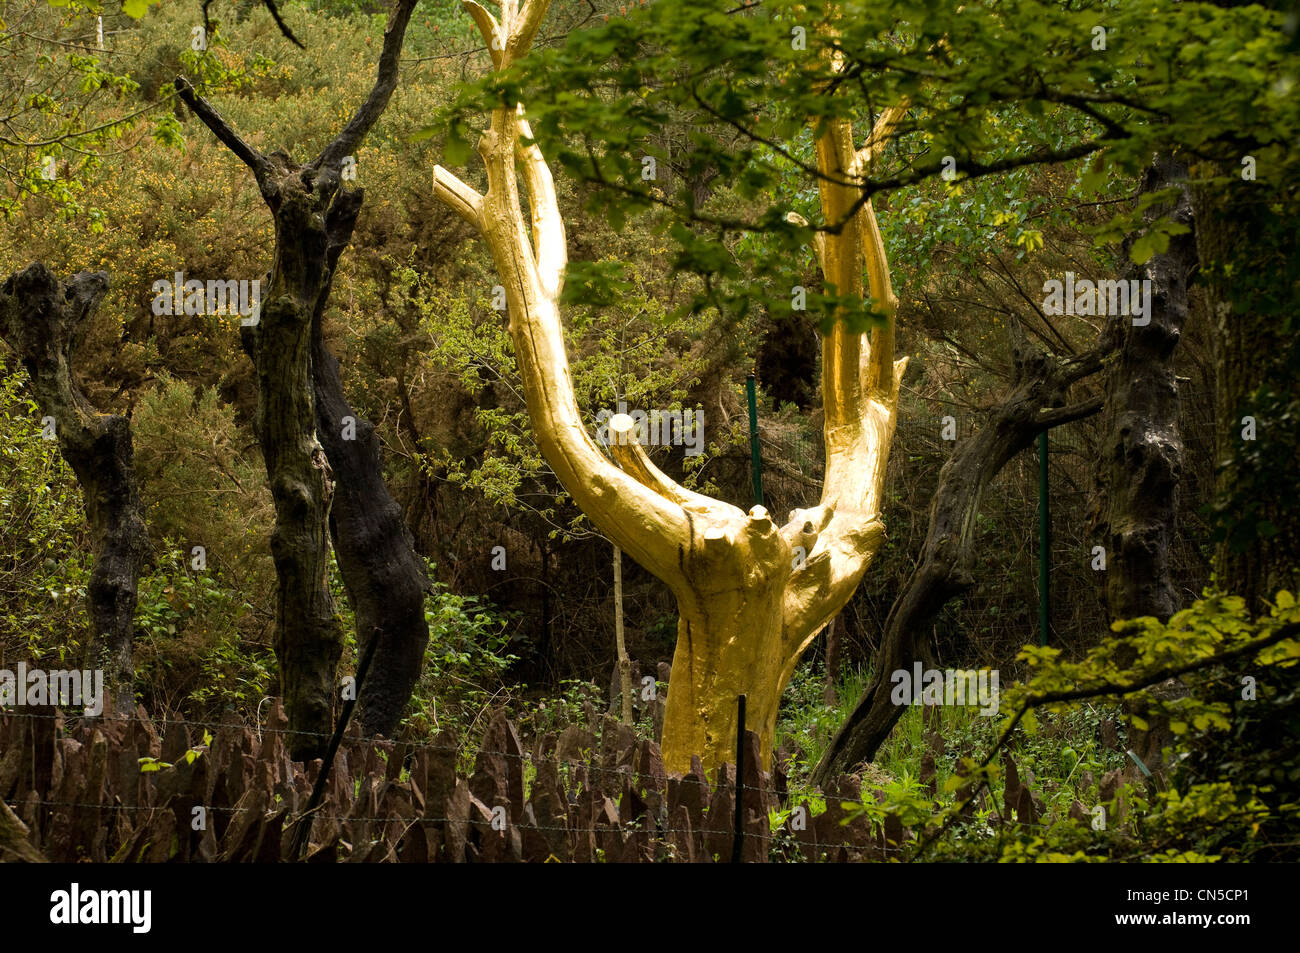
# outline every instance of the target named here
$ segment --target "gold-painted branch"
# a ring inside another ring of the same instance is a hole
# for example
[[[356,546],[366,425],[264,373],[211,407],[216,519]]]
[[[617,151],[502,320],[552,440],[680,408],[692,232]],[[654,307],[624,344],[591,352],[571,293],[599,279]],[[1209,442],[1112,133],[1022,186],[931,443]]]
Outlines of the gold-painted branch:
[[[484,39],[487,45],[494,68],[498,70],[502,69],[505,52],[504,36],[496,19],[489,11],[473,0],[463,0],[463,4],[470,14]]]
[[[690,542],[687,520],[681,506],[638,481],[609,460],[586,431],[574,397],[558,302],[566,259],[564,230],[551,177],[537,143],[520,148],[520,134],[531,140],[531,130],[521,126],[520,107],[496,108],[477,148],[487,172],[488,187],[482,196],[446,170],[435,169],[435,195],[468,221],[477,222],[490,249],[507,296],[509,326],[533,430],[542,453],[563,486],[598,528],[624,551],[679,592],[685,586],[679,551]],[[488,44],[505,47],[493,61],[501,70],[524,55],[549,2],[532,0],[519,10],[515,3],[502,3],[500,23],[470,0],[467,7]],[[517,162],[530,193],[531,230],[521,210]]]
[[[826,474],[820,511],[825,518],[803,568],[790,576],[784,605],[782,686],[791,675],[799,657],[824,626],[845,606],[886,537],[880,515],[889,451],[896,422],[898,395],[906,360],[894,361],[894,328],[897,300],[893,293],[885,247],[870,201],[853,210],[861,198],[857,186],[848,183],[862,182],[870,164],[896,132],[906,112],[906,103],[884,110],[862,150],[853,150],[851,125],[843,120],[832,122],[817,142],[823,218],[830,223],[843,223],[840,232],[825,234],[817,255],[826,280],[841,295],[861,296],[867,289],[886,322],[868,336],[853,333],[840,321],[823,340],[823,403],[825,408]],[[793,546],[811,537],[804,511],[794,514],[782,533]]]
[[[704,513],[716,509],[720,502],[686,489],[656,467],[636,438],[636,424],[632,417],[626,414],[615,414],[608,422],[609,441],[611,454],[625,472],[629,473],[643,485],[653,490],[661,496],[685,508]]]
[[[861,433],[867,410],[861,375],[864,336],[849,329],[846,322],[839,318],[822,341],[822,384],[825,419],[826,455],[823,500],[835,498],[852,510],[858,506],[856,491],[867,447]],[[815,143],[818,164],[823,176],[819,183],[824,221],[840,224],[840,232],[826,235],[823,272],[826,281],[840,297],[859,298],[863,295],[863,250],[860,230],[861,218],[853,213],[857,196],[854,188],[845,184],[852,172],[851,126],[846,120],[832,121]]]
[[[509,25],[509,37],[506,44],[507,62],[513,62],[522,58],[529,50],[549,6],[549,0],[528,0],[522,9]],[[515,9],[515,0],[503,0],[503,8]]]
[[[472,226],[480,233],[484,230],[483,219],[483,196],[444,167],[437,165],[434,169],[434,192],[436,197]]]
[[[539,281],[544,292],[554,301],[558,301],[563,287],[564,272],[567,265],[566,237],[562,218],[559,212],[553,177],[537,144],[533,139],[531,128],[523,115],[522,103],[517,111],[517,133],[530,143],[521,146],[521,164],[529,195],[534,247]]]
[[[896,136],[909,107],[909,102],[905,98],[903,101],[882,111],[865,143],[855,154],[856,167],[861,175],[869,171],[889,141]]]
[[[878,310],[889,318],[883,326],[873,329],[870,342],[870,359],[865,369],[863,385],[869,393],[887,397],[895,384],[893,371],[894,337],[894,316],[898,303],[893,292],[884,244],[872,203],[868,201],[859,211],[870,294]],[[855,154],[852,172],[858,180],[865,182],[873,164],[889,141],[897,134],[908,109],[909,103],[905,100],[884,110],[878,118],[864,146]]]
[[[812,236],[812,242],[814,253],[820,269],[824,272],[825,268],[825,257],[826,235],[821,232],[814,232]],[[787,212],[786,220],[801,227],[809,227],[809,222],[803,216],[795,212]]]

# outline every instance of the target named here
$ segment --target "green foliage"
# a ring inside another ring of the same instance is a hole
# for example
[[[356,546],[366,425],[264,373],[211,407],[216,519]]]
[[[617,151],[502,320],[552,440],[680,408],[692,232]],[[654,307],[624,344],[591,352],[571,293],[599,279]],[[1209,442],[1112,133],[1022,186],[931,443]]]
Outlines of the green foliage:
[[[603,712],[607,702],[605,694],[598,685],[591,681],[576,679],[566,679],[561,681],[558,694],[551,693],[544,699],[521,706],[521,723],[531,734],[540,735],[550,732],[557,733],[567,727],[575,725],[594,731],[598,726],[589,724],[586,714],[589,705],[597,712]],[[642,736],[647,736],[653,732],[638,732]]]
[[[1300,823],[1300,762],[1290,742],[1300,725],[1294,670],[1300,658],[1300,639],[1280,637],[1300,625],[1300,609],[1291,593],[1281,591],[1268,614],[1252,620],[1240,598],[1210,594],[1163,624],[1149,617],[1115,625],[1117,636],[1076,661],[1066,661],[1059,649],[1027,646],[1020,656],[1030,667],[1028,678],[1001,692],[1001,720],[981,717],[968,707],[909,708],[874,763],[863,768],[863,798],[840,805],[851,816],[863,813],[878,825],[891,816],[916,833],[897,858],[1034,862],[1277,860],[1294,858]],[[1129,765],[1121,726],[1118,744],[1104,742],[1103,722],[1119,723],[1121,686],[1146,683],[1165,670],[1203,665],[1181,677],[1186,693],[1153,695],[1148,689],[1126,693],[1147,705],[1148,717],[1167,719],[1175,740],[1153,782],[1144,782]],[[838,725],[821,698],[822,685],[806,664],[790,683],[778,731],[778,746],[813,746],[795,756],[791,805],[808,804],[812,816],[825,808],[799,779],[819,755],[819,724]],[[1004,771],[998,759],[982,769],[974,757],[989,750],[1016,719],[1005,749],[1015,761],[1021,783],[1030,785],[1042,814],[1039,825],[1024,827],[993,817],[1011,809],[999,803]],[[1102,802],[1100,779],[1124,769],[1141,782],[1122,781],[1111,800]],[[919,783],[926,754],[935,760],[933,795]],[[1043,704],[1036,701],[1064,691],[1088,696]],[[989,787],[979,802],[961,810],[983,780]],[[1124,668],[1113,661],[1127,649],[1136,661]],[[1105,826],[1094,825],[1096,807],[1104,808]],[[1070,815],[1076,802],[1084,806],[1084,821]],[[1032,701],[1036,708],[1018,717],[1023,705]],[[1271,638],[1275,644],[1252,651],[1252,647]],[[772,821],[786,823],[789,810]]]
[[[236,419],[234,408],[221,402],[214,388],[196,388],[163,372],[156,388],[142,394],[132,420],[137,465],[151,533],[184,542],[186,551],[203,545],[207,562],[222,571],[224,577],[258,596],[269,583],[272,575],[265,536],[273,515],[262,463]]]
[[[449,376],[474,399],[473,416],[483,435],[482,442],[469,446],[445,443],[422,461],[426,471],[440,473],[456,487],[481,495],[488,504],[533,513],[551,525],[553,535],[580,536],[588,533],[580,513],[561,525],[559,505],[564,498],[538,448],[518,384],[512,345],[499,313],[490,307],[495,279],[485,274],[460,291],[450,291],[403,264],[395,269],[399,295],[418,311],[429,344],[423,360],[430,372]],[[574,302],[568,311],[572,379],[576,397],[594,433],[600,409],[614,410],[621,399],[629,408],[682,410],[705,365],[694,345],[709,327],[705,318],[672,322],[645,263],[619,261],[612,254],[595,262],[574,264],[564,292]],[[690,474],[702,470],[725,445],[714,442],[701,455],[683,459],[686,485],[709,491]],[[648,451],[661,460],[675,453],[673,448],[653,447]],[[718,439],[707,423],[705,433]]]
[[[502,707],[513,689],[505,684],[503,675],[517,657],[509,652],[509,620],[475,596],[463,596],[450,592],[445,585],[435,582],[434,591],[426,600],[425,616],[431,630],[421,678],[413,694],[410,711],[402,724],[424,737],[436,731],[452,730],[459,734],[463,744],[468,745],[486,725],[487,716],[498,707]]]
[[[1284,168],[1285,147],[1300,130],[1300,107],[1289,93],[1298,58],[1283,12],[1262,7],[1153,0],[1139,4],[1021,0],[1008,4],[919,5],[910,0],[818,6],[787,0],[747,7],[687,0],[660,0],[596,28],[569,33],[563,45],[535,51],[522,65],[464,90],[438,120],[455,124],[484,113],[504,97],[525,102],[539,138],[567,175],[599,185],[588,206],[606,208],[618,218],[664,203],[707,228],[674,227],[678,265],[715,281],[697,301],[742,311],[749,306],[735,264],[722,253],[724,235],[732,231],[770,233],[748,265],[774,277],[766,299],[775,305],[796,275],[773,260],[793,259],[799,243],[783,217],[791,206],[814,222],[809,129],[831,118],[849,118],[863,141],[879,109],[906,100],[911,106],[897,151],[864,185],[864,197],[923,182],[937,183],[946,167],[955,181],[936,185],[935,230],[959,240],[972,211],[1001,214],[1022,254],[1042,245],[1039,229],[1024,222],[1023,176],[999,177],[984,201],[964,192],[975,178],[1043,163],[1093,157],[1079,187],[1091,193],[1119,174],[1131,180],[1157,151],[1179,148],[1236,162],[1247,152],[1274,170]],[[673,196],[640,178],[640,158],[646,155],[685,167]],[[709,170],[731,185],[724,198],[698,209],[691,185],[694,174]],[[1171,232],[1167,222],[1137,243],[1136,257],[1158,251]],[[663,148],[662,128],[682,124],[686,145],[673,155]],[[831,51],[843,63],[843,80],[831,83]]]
[[[1297,722],[1294,669],[1300,658],[1300,643],[1294,636],[1300,612],[1291,593],[1281,592],[1269,614],[1252,620],[1241,598],[1210,594],[1164,624],[1148,618],[1115,624],[1120,639],[1102,646],[1077,663],[1062,661],[1058,651],[1030,646],[1021,654],[1035,669],[1031,678],[1003,694],[1003,711],[1011,718],[1025,703],[1063,692],[1106,691],[1107,687],[1156,683],[1161,673],[1182,669],[1186,693],[1174,698],[1129,692],[1170,723],[1178,749],[1166,751],[1159,783],[1145,792],[1120,792],[1131,817],[1100,835],[1060,819],[1039,833],[1020,832],[1012,843],[1000,845],[1002,859],[1065,859],[1224,860],[1281,859],[1295,854],[1296,833],[1300,830],[1300,768],[1288,739]],[[1134,665],[1123,669],[1114,662],[1120,644],[1133,653]],[[1075,703],[1065,701],[1042,704],[1043,711],[1065,713]],[[1233,738],[1251,738],[1249,746],[1236,746]],[[1147,720],[1135,716],[1133,723],[1143,729]]]
[[[166,541],[153,566],[140,580],[136,620],[137,693],[151,710],[164,707],[172,711],[187,711],[195,718],[218,718],[230,707],[253,720],[258,702],[276,689],[275,668],[269,645],[256,645],[241,634],[253,621],[253,607],[235,591],[222,585],[214,572],[193,570],[188,550],[180,549]]]
[[[145,117],[134,98],[140,87],[114,56],[111,42],[102,50],[96,43],[98,4],[77,2],[54,4],[39,0],[25,0],[6,8],[0,23],[0,96],[4,103],[5,129],[0,138],[0,175],[9,187],[0,189],[0,219],[11,220],[31,204],[51,210],[60,222],[80,221],[95,235],[104,230],[103,210],[83,202],[86,183],[100,173],[104,154],[121,150]],[[137,0],[123,6],[129,14],[140,6]],[[112,33],[118,17],[110,14],[107,29]]]
[[[835,696],[839,703],[833,706],[825,702],[825,676],[816,669],[811,661],[805,660],[795,670],[784,692],[777,722],[775,748],[788,750],[793,754],[792,777],[796,782],[803,781],[819,761],[835,732],[847,717],[853,705],[870,681],[868,672],[847,671],[835,685]]]
[[[261,462],[248,456],[248,441],[236,421],[233,409],[221,403],[214,389],[198,388],[162,373],[156,387],[140,396],[132,422],[138,472],[150,530],[159,552],[153,566],[140,580],[137,614],[137,687],[149,708],[160,702],[172,710],[187,709],[219,717],[227,706],[251,715],[262,698],[276,689],[274,662],[264,634],[270,601],[274,580],[266,534],[273,515]]]
[[[83,529],[84,513],[83,499],[70,468],[63,461],[55,441],[42,439],[41,415],[36,403],[24,395],[26,373],[11,370],[7,360],[0,356],[0,592],[4,608],[0,610],[0,641],[5,657],[60,661],[77,657],[77,648],[86,627],[85,596],[91,568]]]
[[[202,744],[189,749],[183,754],[184,761],[188,764],[192,764],[201,756],[209,750],[213,737],[211,733],[205,729]],[[148,773],[173,768],[173,764],[151,757],[142,757],[138,759],[140,773]]]

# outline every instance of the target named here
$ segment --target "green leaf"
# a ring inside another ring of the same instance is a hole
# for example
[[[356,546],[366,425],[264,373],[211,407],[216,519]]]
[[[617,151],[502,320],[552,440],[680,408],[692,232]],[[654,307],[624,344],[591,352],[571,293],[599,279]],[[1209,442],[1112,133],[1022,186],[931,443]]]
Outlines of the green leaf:
[[[466,131],[465,124],[458,120],[452,122],[448,129],[447,136],[444,146],[444,157],[447,165],[461,166],[467,163],[471,155],[472,151]]]
[[[1031,709],[1022,717],[1021,725],[1028,736],[1036,736],[1038,729],[1038,721],[1036,716]]]
[[[1130,250],[1130,258],[1135,264],[1142,265],[1151,259],[1155,254],[1164,252],[1168,249],[1169,237],[1167,233],[1153,231],[1142,236],[1135,241]]]

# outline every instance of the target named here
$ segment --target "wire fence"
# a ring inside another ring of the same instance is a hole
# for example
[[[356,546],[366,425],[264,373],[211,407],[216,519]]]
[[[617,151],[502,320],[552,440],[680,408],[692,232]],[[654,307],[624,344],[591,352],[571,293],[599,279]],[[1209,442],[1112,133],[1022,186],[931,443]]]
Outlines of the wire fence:
[[[773,853],[791,859],[881,860],[905,855],[912,837],[895,817],[878,809],[883,796],[862,791],[859,779],[847,776],[828,786],[822,814],[792,800],[781,771],[765,772],[758,761],[758,737],[748,732],[741,779],[734,765],[724,765],[710,783],[697,761],[686,776],[667,775],[656,745],[608,718],[599,737],[582,729],[540,740],[534,753],[524,752],[512,724],[500,714],[493,721],[468,775],[455,769],[461,746],[449,741],[395,742],[349,735],[334,764],[325,805],[311,813],[312,857],[345,850],[350,860],[594,860],[709,860],[733,855],[739,799],[741,860],[763,861]],[[30,843],[53,860],[110,859],[269,861],[291,859],[281,835],[285,826],[301,822],[300,808],[321,765],[289,762],[284,737],[319,733],[287,731],[277,699],[266,727],[135,715],[66,719],[60,710],[0,712],[0,793],[27,826]],[[989,822],[1009,829],[1039,825],[1032,803],[1026,813],[1023,795],[1009,789]],[[189,759],[190,728],[207,731],[212,740]],[[174,766],[141,772],[140,763],[174,759]],[[770,820],[779,811],[786,811],[783,826],[773,830]],[[194,810],[201,809],[202,826],[193,827]],[[1011,798],[1021,801],[1013,817]]]

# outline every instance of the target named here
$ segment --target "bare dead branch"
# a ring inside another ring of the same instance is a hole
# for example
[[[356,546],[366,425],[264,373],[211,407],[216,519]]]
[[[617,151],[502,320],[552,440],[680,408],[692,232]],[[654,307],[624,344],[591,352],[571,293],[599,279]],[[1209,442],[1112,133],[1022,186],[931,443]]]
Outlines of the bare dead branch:
[[[412,12],[418,0],[398,0],[386,26],[376,81],[367,98],[348,124],[308,166],[316,169],[337,168],[345,156],[353,154],[385,109],[397,84],[399,63],[405,34]]]
[[[174,87],[181,98],[213,133],[224,144],[253,171],[259,183],[271,172],[271,166],[266,157],[247,143],[220,115],[214,107],[203,97],[198,95],[188,80],[183,77],[177,77],[174,82]]]

